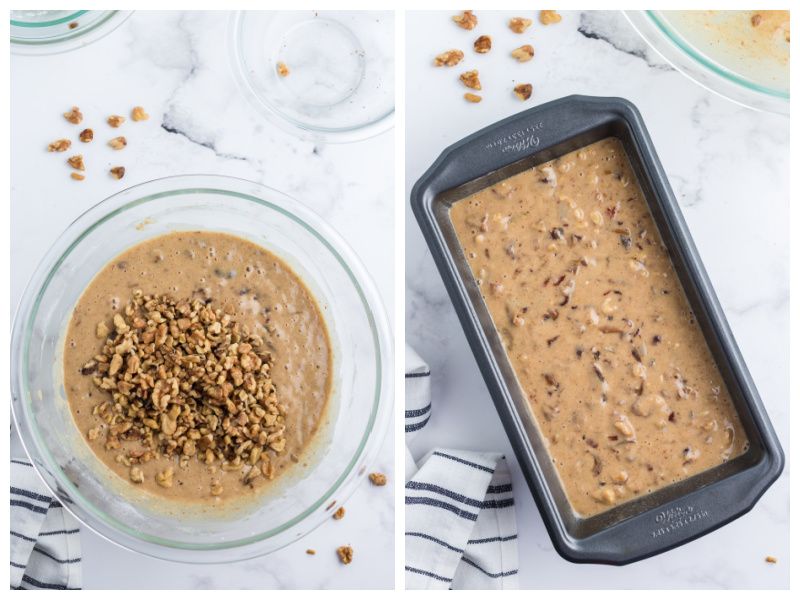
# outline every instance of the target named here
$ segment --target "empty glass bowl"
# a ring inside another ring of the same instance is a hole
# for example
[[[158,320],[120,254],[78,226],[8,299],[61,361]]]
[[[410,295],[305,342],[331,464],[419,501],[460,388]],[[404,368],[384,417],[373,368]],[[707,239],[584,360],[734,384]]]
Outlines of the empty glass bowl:
[[[310,11],[242,11],[232,13],[229,20],[229,59],[238,88],[257,111],[277,126],[300,137],[335,142],[348,142],[372,137],[390,129],[394,121],[394,11]]]
[[[133,11],[65,10],[11,10],[10,15],[11,52],[15,54],[32,55],[44,55],[65,52],[86,46],[112,32],[130,17]]]
[[[221,176],[180,176],[157,180],[130,188],[103,201],[76,220],[52,246],[32,276],[19,305],[12,333],[12,408],[21,439],[35,467],[57,499],[86,526],[123,547],[155,557],[191,563],[232,561],[262,555],[296,540],[329,518],[354,490],[379,450],[391,416],[393,399],[392,344],[388,321],[380,298],[365,269],[349,247],[325,222],[298,202],[274,190],[247,181]],[[75,303],[101,268],[130,246],[170,231],[219,231],[241,236],[275,253],[295,271],[316,298],[329,330],[333,352],[333,382],[327,416],[302,458],[307,465],[297,464],[255,497],[233,504],[195,509],[174,505],[138,490],[105,467],[88,447],[73,420],[65,396],[61,364],[66,329]]]
[[[790,107],[789,78],[789,47],[788,14],[785,18],[785,28],[781,24],[782,16],[774,14],[783,11],[758,11],[776,16],[778,21],[765,20],[758,25],[752,23],[755,11],[622,11],[637,31],[660,55],[679,71],[711,91],[745,106],[788,116]]]

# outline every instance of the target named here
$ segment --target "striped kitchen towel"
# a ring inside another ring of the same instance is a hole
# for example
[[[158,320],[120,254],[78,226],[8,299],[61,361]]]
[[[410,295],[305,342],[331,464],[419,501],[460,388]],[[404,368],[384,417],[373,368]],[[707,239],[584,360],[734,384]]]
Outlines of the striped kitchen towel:
[[[430,369],[411,347],[406,346],[406,483],[405,491],[406,551],[406,589],[518,589],[518,561],[516,524],[510,474],[502,454],[435,448],[415,464],[408,444],[429,421],[432,410],[430,391]]]
[[[10,589],[82,589],[81,551],[78,522],[51,494],[41,480],[28,460],[11,459],[10,472]]]

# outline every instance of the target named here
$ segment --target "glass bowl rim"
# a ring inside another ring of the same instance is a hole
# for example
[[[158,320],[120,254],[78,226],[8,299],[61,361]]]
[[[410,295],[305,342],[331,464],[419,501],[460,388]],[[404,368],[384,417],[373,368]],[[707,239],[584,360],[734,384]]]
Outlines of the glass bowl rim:
[[[134,10],[95,11],[107,13],[98,21],[85,28],[78,27],[72,32],[67,32],[61,36],[37,39],[26,39],[10,36],[11,55],[29,56],[46,55],[65,53],[82,48],[105,37],[117,29],[133,15]],[[83,10],[62,19],[35,25],[25,24],[11,20],[9,26],[25,28],[34,31],[43,31],[48,27],[55,26],[93,11]]]
[[[700,86],[735,103],[757,110],[785,115],[789,114],[790,94],[771,89],[749,81],[729,70],[722,68],[693,49],[671,31],[671,27],[658,16],[654,10],[622,10],[625,17],[646,43],[674,68]],[[722,84],[721,88],[699,80],[692,68],[693,66]],[[653,43],[651,35],[669,43],[666,47],[660,47]],[[679,63],[680,59],[692,61],[687,65]]]
[[[271,104],[257,89],[248,73],[243,56],[242,43],[242,28],[246,13],[254,11],[241,10],[230,11],[227,31],[228,61],[236,86],[252,108],[263,117],[283,130],[305,139],[319,139],[332,143],[344,143],[360,141],[374,137],[393,129],[396,107],[393,103],[392,108],[374,120],[365,124],[349,127],[328,128],[324,127],[314,127],[292,118],[275,108]]]
[[[258,549],[257,545],[290,530],[313,515],[335,493],[340,491],[338,504],[342,504],[356,487],[353,483],[362,480],[366,472],[357,473],[347,490],[347,479],[361,459],[371,463],[385,436],[393,405],[392,373],[393,361],[392,336],[384,306],[373,281],[363,265],[349,246],[329,224],[300,202],[272,188],[244,179],[220,175],[176,175],[157,179],[135,185],[116,193],[90,208],[73,221],[46,252],[29,279],[16,311],[12,331],[12,387],[12,411],[15,424],[25,450],[40,477],[62,505],[89,529],[121,547],[157,558],[180,562],[227,562],[255,557],[278,549],[307,534],[326,520],[320,517],[298,536],[269,549]],[[316,501],[287,522],[262,533],[233,541],[208,544],[181,543],[143,534],[107,515],[85,499],[55,462],[44,444],[30,410],[31,401],[27,362],[32,327],[44,292],[60,266],[84,237],[106,222],[132,208],[167,197],[192,193],[211,193],[250,202],[278,212],[304,227],[326,247],[346,272],[362,303],[369,323],[376,364],[376,379],[371,413],[365,430],[353,456],[344,471]],[[225,556],[222,552],[242,548],[251,549],[243,556]],[[109,532],[121,533],[125,542],[110,536]],[[39,461],[53,472],[43,474]],[[73,504],[71,496],[79,497],[80,503]],[[252,195],[255,187],[264,197]],[[86,514],[76,514],[76,507]],[[69,492],[62,495],[61,487]]]

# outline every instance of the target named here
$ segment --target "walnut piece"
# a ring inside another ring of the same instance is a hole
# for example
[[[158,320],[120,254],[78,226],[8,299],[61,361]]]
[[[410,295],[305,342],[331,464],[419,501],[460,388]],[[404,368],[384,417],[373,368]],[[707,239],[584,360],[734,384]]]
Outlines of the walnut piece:
[[[515,33],[520,34],[524,33],[527,28],[532,24],[532,20],[523,18],[516,17],[510,19],[509,28]]]
[[[110,173],[115,179],[119,180],[123,178],[125,174],[125,167],[117,166],[119,167],[114,167],[110,169]]]
[[[73,172],[72,174],[71,172],[71,176],[74,180],[78,180],[81,181],[85,179],[86,178],[82,175],[78,173]]]
[[[210,492],[212,496],[219,496],[223,494],[224,488],[218,480],[216,480],[211,484]]]
[[[63,152],[67,150],[71,145],[71,141],[66,139],[60,139],[48,145],[48,152],[52,152],[56,151],[59,152]]]
[[[778,563],[777,558],[771,556],[767,556],[765,560],[770,563]]]
[[[453,21],[460,27],[463,29],[470,30],[474,29],[478,23],[478,18],[474,15],[472,10],[466,10],[461,13],[461,15],[456,15],[452,17]]]
[[[340,507],[333,516],[334,519],[338,520],[342,519],[345,515],[345,511],[344,507]]]
[[[290,68],[283,62],[278,62],[277,69],[278,74],[282,76],[282,77],[286,77],[290,72]]]
[[[485,35],[481,35],[474,43],[474,48],[475,52],[483,54],[488,53],[491,49],[492,44],[492,40],[491,36]]]
[[[70,23],[69,26],[68,26],[70,30],[74,29],[78,27],[78,23],[77,22],[74,22]]]
[[[439,67],[443,66],[452,67],[456,65],[463,60],[464,56],[463,52],[455,49],[453,49],[438,55],[434,61],[434,66]]]
[[[144,110],[141,106],[136,106],[132,111],[132,119],[136,122],[149,119],[149,116]]]
[[[354,552],[352,547],[348,545],[349,546],[340,546],[338,549],[338,554],[340,558],[345,565],[351,563],[353,559]]]
[[[530,61],[534,55],[534,49],[529,45],[524,45],[512,51],[511,54],[512,57],[518,59],[519,62],[522,63]]]
[[[465,93],[464,98],[471,103],[477,103],[481,102],[482,98],[483,97],[470,93]]]
[[[126,147],[127,143],[126,138],[121,136],[111,140],[108,144],[116,150],[120,150]]]
[[[79,124],[83,119],[83,114],[79,111],[78,107],[73,106],[70,112],[62,114],[70,123]]]
[[[155,479],[158,485],[165,488],[170,488],[172,485],[172,479],[174,472],[172,468],[169,468],[164,471],[156,474]]]
[[[306,553],[310,555],[315,555],[316,553],[316,551],[312,549],[307,549]]]
[[[540,15],[540,20],[542,24],[547,25],[555,23],[561,22],[562,16],[557,14],[556,10],[541,10]]]
[[[79,138],[80,141],[86,143],[93,141],[93,131],[91,128],[87,128],[80,133]]]
[[[514,92],[517,97],[524,101],[528,100],[532,94],[532,84],[519,84],[514,88]]]
[[[114,128],[118,128],[121,124],[125,122],[126,118],[121,116],[113,115],[109,117],[107,121],[110,126]]]
[[[478,75],[479,75],[478,70],[472,70],[464,73],[460,75],[460,79],[466,87],[477,90],[481,90],[482,89]]]
[[[384,486],[387,482],[386,476],[380,473],[373,473],[369,475],[369,478],[375,486]]]
[[[113,329],[105,320],[97,324],[97,337],[105,340],[101,353],[85,364],[80,373],[92,377],[94,386],[114,396],[94,407],[93,414],[97,414],[108,424],[105,449],[120,448],[122,441],[138,440],[152,455],[123,456],[123,460],[144,462],[153,457],[175,459],[184,468],[194,456],[213,474],[217,469],[243,475],[242,480],[246,486],[259,477],[275,478],[275,466],[271,458],[285,451],[287,406],[279,403],[271,377],[272,357],[263,340],[232,318],[233,306],[214,307],[211,300],[191,299],[176,300],[168,296],[149,296],[136,289],[128,305],[113,317]],[[172,486],[172,473],[168,470],[155,476],[157,483],[164,487]],[[222,494],[222,486],[211,485],[211,495]],[[126,269],[128,264],[116,263],[119,269]]]
[[[82,155],[78,155],[68,159],[69,165],[73,168],[80,171],[85,171],[85,166],[83,160]]]
[[[135,483],[139,484],[144,482],[144,475],[140,468],[136,467],[132,467],[130,470],[130,479]]]

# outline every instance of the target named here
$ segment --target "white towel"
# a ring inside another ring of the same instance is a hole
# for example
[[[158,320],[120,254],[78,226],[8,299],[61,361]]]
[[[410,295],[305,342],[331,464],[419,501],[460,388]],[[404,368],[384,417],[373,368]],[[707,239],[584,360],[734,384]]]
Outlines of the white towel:
[[[406,346],[406,499],[405,503],[406,537],[406,589],[518,589],[517,531],[510,475],[504,458],[501,454],[436,448],[415,464],[408,444],[427,423],[431,416],[430,371],[427,365],[411,348]]]
[[[10,472],[10,589],[82,589],[81,551],[78,521],[53,498],[28,460],[11,459]]]

